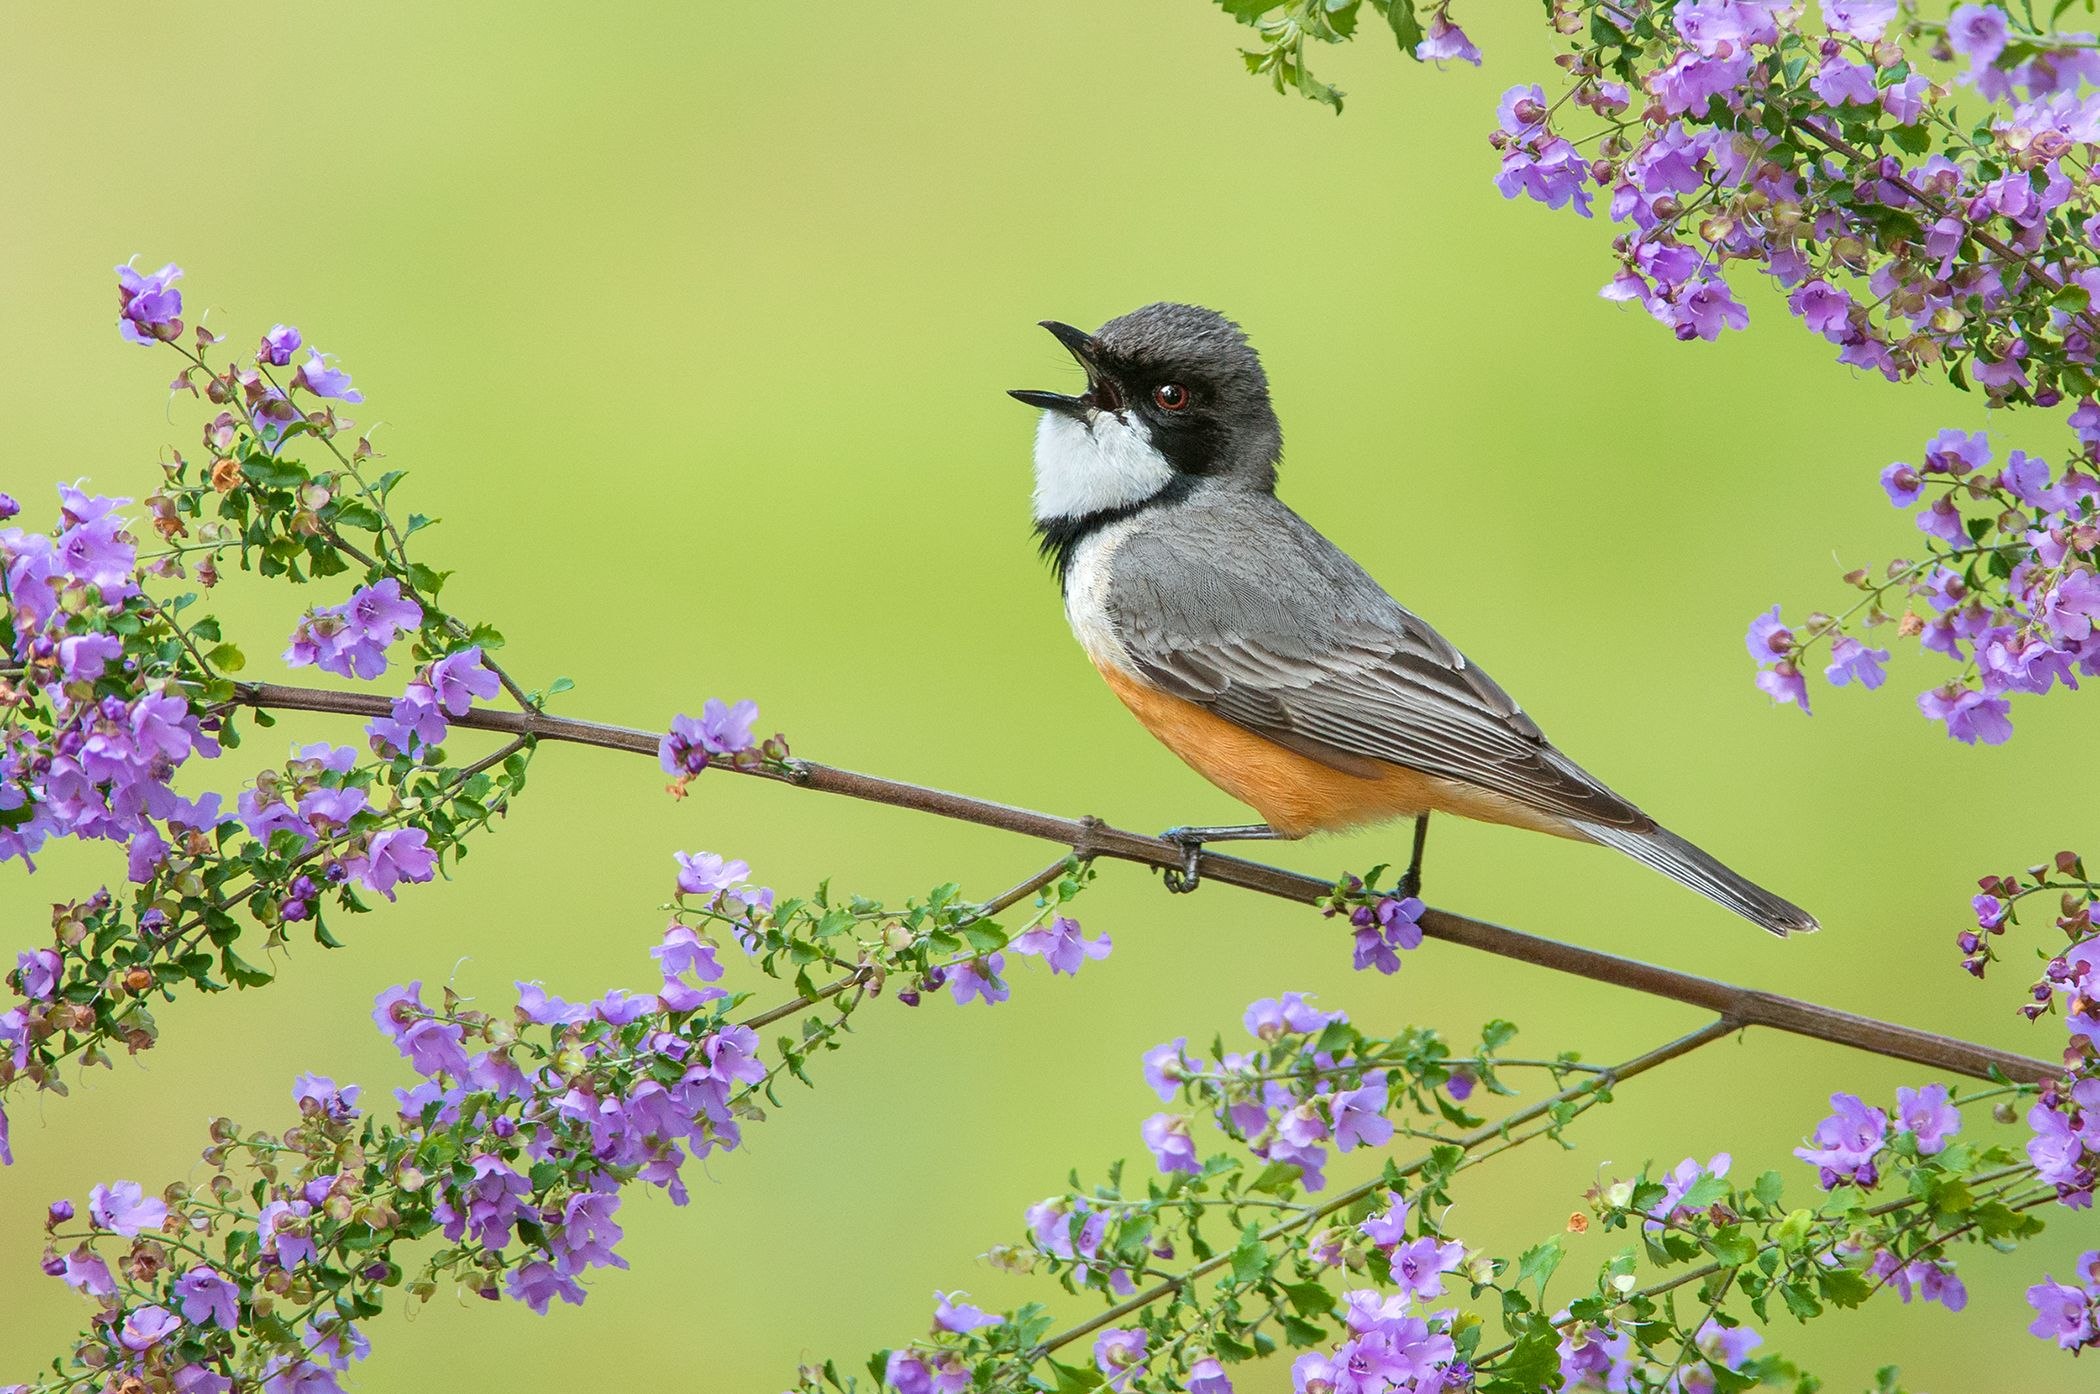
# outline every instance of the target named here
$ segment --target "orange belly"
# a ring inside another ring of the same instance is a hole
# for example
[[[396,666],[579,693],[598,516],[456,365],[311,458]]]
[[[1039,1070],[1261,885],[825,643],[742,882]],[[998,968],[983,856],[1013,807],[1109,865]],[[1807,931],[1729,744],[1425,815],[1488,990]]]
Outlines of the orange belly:
[[[1096,663],[1106,683],[1151,734],[1211,783],[1256,810],[1269,825],[1289,838],[1438,812],[1588,840],[1564,819],[1480,788],[1381,761],[1361,760],[1362,774],[1341,769],[1278,744],[1188,702],[1152,688],[1105,663]]]

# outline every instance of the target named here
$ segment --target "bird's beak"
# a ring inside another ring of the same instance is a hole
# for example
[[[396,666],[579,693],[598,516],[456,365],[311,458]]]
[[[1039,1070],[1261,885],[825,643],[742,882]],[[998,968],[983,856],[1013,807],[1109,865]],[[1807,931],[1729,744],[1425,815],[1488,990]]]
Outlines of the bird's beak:
[[[1084,420],[1097,410],[1117,411],[1122,407],[1121,397],[1114,384],[1101,370],[1095,338],[1085,331],[1059,321],[1042,321],[1041,325],[1063,344],[1085,371],[1088,379],[1088,390],[1078,397],[1041,390],[1010,390],[1009,395],[1026,404],[1043,410],[1056,412]]]

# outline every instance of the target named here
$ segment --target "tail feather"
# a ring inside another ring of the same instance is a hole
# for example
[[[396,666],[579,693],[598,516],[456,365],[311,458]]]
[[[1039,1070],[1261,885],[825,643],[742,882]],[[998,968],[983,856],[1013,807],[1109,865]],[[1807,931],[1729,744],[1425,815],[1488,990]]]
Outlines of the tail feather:
[[[1581,822],[1577,826],[1592,840],[1622,852],[1705,895],[1770,932],[1783,937],[1792,932],[1812,932],[1820,928],[1816,919],[1799,907],[1746,879],[1691,843],[1660,827],[1642,831]]]

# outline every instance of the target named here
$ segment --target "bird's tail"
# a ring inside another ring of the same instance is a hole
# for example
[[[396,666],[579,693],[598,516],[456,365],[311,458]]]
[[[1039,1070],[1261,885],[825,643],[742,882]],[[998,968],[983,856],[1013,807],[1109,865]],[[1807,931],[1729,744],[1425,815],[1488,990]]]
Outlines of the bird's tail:
[[[1753,883],[1692,844],[1659,826],[1643,831],[1586,822],[1577,825],[1590,839],[1618,850],[1705,895],[1770,932],[1783,937],[1793,932],[1812,932],[1820,928],[1816,919],[1799,907]]]

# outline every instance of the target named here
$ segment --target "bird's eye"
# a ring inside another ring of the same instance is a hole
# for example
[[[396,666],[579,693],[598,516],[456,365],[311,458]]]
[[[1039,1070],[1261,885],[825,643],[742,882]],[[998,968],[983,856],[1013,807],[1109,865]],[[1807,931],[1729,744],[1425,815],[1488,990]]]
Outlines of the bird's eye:
[[[1190,393],[1181,385],[1168,383],[1156,387],[1153,392],[1153,399],[1160,408],[1169,411],[1178,411],[1184,409],[1190,401]]]

